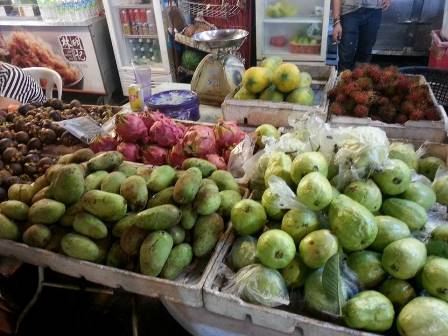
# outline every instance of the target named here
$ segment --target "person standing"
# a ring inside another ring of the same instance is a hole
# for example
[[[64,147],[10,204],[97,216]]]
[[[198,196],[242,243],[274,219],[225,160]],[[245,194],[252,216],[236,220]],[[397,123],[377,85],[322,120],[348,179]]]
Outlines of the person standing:
[[[338,70],[341,71],[348,69],[353,69],[357,63],[370,63],[372,50],[376,40],[382,17],[382,12],[389,9],[392,0],[332,0],[333,22],[333,39],[338,45],[338,51],[339,59]]]

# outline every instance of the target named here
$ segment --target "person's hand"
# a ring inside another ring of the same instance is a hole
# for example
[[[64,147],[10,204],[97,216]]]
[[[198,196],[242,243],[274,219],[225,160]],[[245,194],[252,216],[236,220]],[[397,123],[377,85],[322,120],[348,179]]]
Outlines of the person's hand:
[[[388,10],[391,4],[391,0],[381,0],[381,2],[380,6],[384,12],[385,11]]]
[[[333,36],[333,40],[335,43],[339,43],[342,37],[342,27],[340,23],[339,23],[334,26],[332,36]]]

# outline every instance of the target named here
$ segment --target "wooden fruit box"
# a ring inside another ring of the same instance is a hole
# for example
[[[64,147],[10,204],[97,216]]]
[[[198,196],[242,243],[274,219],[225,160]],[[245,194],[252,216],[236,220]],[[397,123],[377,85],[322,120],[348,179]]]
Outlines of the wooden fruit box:
[[[438,109],[440,117],[440,121],[430,121],[426,120],[416,121],[409,120],[404,124],[390,124],[379,121],[375,121],[370,118],[359,118],[347,116],[339,116],[328,114],[328,121],[332,127],[343,127],[354,126],[352,127],[367,126],[377,127],[384,130],[389,138],[398,139],[406,139],[421,142],[427,141],[443,143],[447,139],[448,119],[443,106],[439,105],[430,86],[422,75],[408,75],[417,81],[419,85],[425,85],[427,88],[432,101],[435,107]]]
[[[274,102],[259,100],[239,100],[233,98],[237,90],[229,94],[225,99],[222,105],[222,109],[224,120],[235,120],[239,125],[252,126],[258,126],[265,123],[271,124],[277,127],[284,127],[289,126],[289,118],[299,117],[305,114],[316,114],[326,121],[327,117],[328,105],[327,93],[333,86],[337,76],[335,68],[331,66],[323,65],[298,65],[301,71],[310,73],[313,79],[312,84],[313,91],[315,92],[315,106],[306,106],[285,102]]]

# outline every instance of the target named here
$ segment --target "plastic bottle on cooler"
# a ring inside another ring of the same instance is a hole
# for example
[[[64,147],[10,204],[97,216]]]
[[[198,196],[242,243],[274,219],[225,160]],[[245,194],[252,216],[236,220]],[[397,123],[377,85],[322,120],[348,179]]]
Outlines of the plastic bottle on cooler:
[[[144,35],[148,35],[150,34],[146,11],[145,9],[140,9],[140,16],[141,30],[141,34]]]
[[[121,11],[120,9],[120,19],[122,27],[123,33],[127,35],[130,35],[131,33],[131,28],[128,11],[126,9],[122,9]]]
[[[148,33],[151,34],[155,34],[156,32],[155,20],[152,9],[147,9],[146,12],[146,18],[148,26]]]
[[[132,9],[133,13],[135,22],[135,35],[142,35],[141,29],[140,18],[140,14],[139,9]]]

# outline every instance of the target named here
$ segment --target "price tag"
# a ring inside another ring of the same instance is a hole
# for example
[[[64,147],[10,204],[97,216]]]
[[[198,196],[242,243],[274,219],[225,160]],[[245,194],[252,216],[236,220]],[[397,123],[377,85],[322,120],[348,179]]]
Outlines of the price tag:
[[[92,140],[95,137],[106,133],[92,118],[88,117],[80,117],[78,118],[70,119],[58,122],[56,123],[65,129],[74,136],[83,142],[89,144]]]

